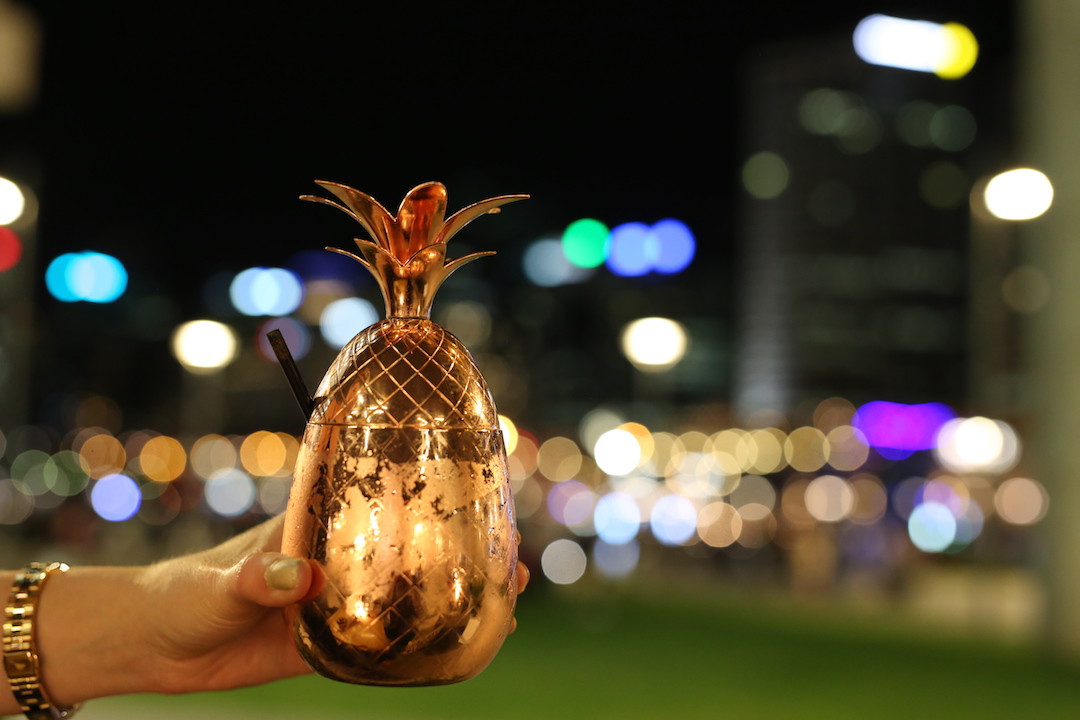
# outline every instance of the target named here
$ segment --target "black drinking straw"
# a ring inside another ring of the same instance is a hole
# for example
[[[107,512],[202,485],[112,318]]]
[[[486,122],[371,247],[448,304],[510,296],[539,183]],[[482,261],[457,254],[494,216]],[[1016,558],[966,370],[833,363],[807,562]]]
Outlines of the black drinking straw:
[[[306,420],[312,412],[314,403],[308,391],[293,357],[280,330],[274,329],[267,333],[267,337],[284,372],[287,380]]]

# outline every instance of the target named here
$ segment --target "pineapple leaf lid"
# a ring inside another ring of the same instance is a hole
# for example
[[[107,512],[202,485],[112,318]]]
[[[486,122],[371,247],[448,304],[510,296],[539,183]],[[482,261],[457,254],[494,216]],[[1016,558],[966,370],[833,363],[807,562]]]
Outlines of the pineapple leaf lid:
[[[484,214],[499,212],[502,205],[530,197],[525,194],[502,195],[474,203],[446,218],[447,194],[444,184],[436,182],[423,183],[410,190],[402,201],[396,217],[369,195],[342,184],[325,181],[315,181],[340,201],[305,194],[301,199],[329,205],[347,213],[365,229],[372,240],[355,239],[362,256],[333,247],[326,249],[352,257],[366,267],[377,280],[383,293],[388,317],[429,317],[433,297],[444,280],[455,270],[471,260],[495,253],[489,251],[474,253],[450,261],[446,261],[446,242],[473,220]]]

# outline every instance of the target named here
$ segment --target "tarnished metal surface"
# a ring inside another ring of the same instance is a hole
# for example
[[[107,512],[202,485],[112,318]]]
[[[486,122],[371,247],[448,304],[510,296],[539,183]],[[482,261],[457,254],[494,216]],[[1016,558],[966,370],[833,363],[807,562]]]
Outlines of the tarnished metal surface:
[[[428,318],[435,292],[452,271],[485,252],[447,261],[446,241],[470,221],[527,195],[506,195],[478,202],[445,219],[446,191],[440,183],[425,183],[410,190],[394,217],[367,194],[337,183],[318,182],[341,202],[310,196],[304,198],[339,208],[361,224],[372,238],[355,240],[362,255],[347,253],[375,275],[384,296],[388,318],[359,333],[342,349],[318,388],[298,459],[287,512],[284,551],[320,562],[326,582],[318,597],[290,610],[300,655],[320,674],[346,682],[387,685],[442,685],[470,678],[491,662],[512,626],[518,573],[513,502],[507,477],[506,456],[495,407],[484,380],[464,345]]]
[[[322,675],[349,682],[394,685],[444,684],[471,678],[491,661],[509,631],[514,609],[517,565],[513,510],[501,432],[488,390],[466,349],[446,330],[428,320],[394,318],[370,327],[341,351],[316,393],[316,405],[304,437],[286,521],[285,552],[318,560],[326,572],[327,585],[317,598],[293,610],[298,646],[306,661]]]

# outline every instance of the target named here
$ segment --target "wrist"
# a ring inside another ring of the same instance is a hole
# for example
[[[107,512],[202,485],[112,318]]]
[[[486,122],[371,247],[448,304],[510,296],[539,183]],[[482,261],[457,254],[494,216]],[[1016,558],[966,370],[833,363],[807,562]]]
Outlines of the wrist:
[[[146,613],[137,594],[138,585],[133,581],[138,568],[120,568],[74,567],[69,572],[54,575],[39,599],[37,633],[43,683],[55,703],[66,706],[101,697],[150,690],[150,680],[145,674],[147,664],[144,651],[145,635],[139,619]]]
[[[38,637],[40,598],[50,579],[69,570],[69,566],[60,562],[47,563],[34,562],[16,574],[5,602],[3,622],[3,665],[7,675],[11,695],[26,717],[35,720],[60,720],[73,716],[79,708],[78,704],[65,705],[52,699],[45,686]]]

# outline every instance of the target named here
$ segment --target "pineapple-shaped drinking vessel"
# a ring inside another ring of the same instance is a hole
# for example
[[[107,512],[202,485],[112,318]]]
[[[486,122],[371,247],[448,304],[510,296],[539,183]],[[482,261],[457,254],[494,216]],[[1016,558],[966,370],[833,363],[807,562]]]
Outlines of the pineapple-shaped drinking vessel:
[[[445,219],[446,189],[439,183],[420,184],[406,195],[395,217],[370,196],[338,183],[318,182],[338,200],[308,195],[302,198],[335,206],[357,220],[372,239],[356,239],[361,255],[337,250],[356,259],[374,275],[385,299],[386,318],[358,333],[339,353],[316,390],[298,458],[286,516],[283,546],[286,553],[317,560],[326,581],[317,597],[289,609],[298,651],[319,674],[341,681],[377,685],[436,685],[461,681],[476,675],[492,660],[512,626],[518,573],[514,512],[502,434],[492,397],[468,350],[453,335],[429,319],[433,297],[446,276],[468,261],[491,253],[481,251],[447,262],[446,241],[470,221],[527,195],[505,195],[478,202]]]

